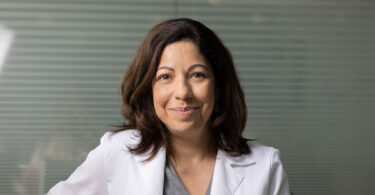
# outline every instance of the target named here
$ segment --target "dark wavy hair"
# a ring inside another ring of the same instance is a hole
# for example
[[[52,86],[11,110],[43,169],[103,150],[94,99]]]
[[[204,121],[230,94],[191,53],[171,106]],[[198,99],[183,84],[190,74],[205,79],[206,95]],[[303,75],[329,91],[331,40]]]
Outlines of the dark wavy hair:
[[[134,147],[129,148],[132,153],[141,154],[151,151],[150,156],[148,160],[152,159],[161,147],[165,146],[168,152],[170,150],[169,133],[167,128],[159,119],[156,114],[153,103],[152,86],[152,82],[156,74],[159,63],[163,50],[167,45],[178,41],[185,40],[191,41],[196,46],[212,67],[215,79],[215,93],[217,97],[215,102],[217,109],[213,112],[209,122],[211,144],[217,149],[223,150],[228,154],[232,156],[239,156],[243,154],[249,154],[251,151],[246,142],[250,140],[242,137],[242,133],[245,127],[247,118],[247,111],[243,93],[236,73],[231,54],[214,32],[198,21],[186,18],[179,18],[165,21],[152,28],[137,50],[124,75],[121,81],[122,103],[122,114],[126,121],[114,132],[118,132],[130,129],[137,129],[140,133],[140,143]]]

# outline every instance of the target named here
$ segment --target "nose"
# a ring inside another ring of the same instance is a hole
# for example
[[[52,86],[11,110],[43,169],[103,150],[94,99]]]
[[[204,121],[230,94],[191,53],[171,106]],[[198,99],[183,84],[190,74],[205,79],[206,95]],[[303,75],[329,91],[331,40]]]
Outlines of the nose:
[[[179,100],[185,100],[191,97],[192,97],[192,92],[190,84],[186,79],[179,79],[175,81],[174,96],[174,97]]]

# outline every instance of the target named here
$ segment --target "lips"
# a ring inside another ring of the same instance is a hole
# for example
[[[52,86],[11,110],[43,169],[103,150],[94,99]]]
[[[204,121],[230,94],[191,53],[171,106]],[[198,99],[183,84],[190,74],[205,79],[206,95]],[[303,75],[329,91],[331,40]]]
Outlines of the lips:
[[[176,107],[169,109],[173,112],[179,115],[186,116],[193,114],[198,108],[199,110],[199,107],[192,107],[188,106],[190,107]]]
[[[197,109],[200,107],[174,107],[176,108],[171,108],[171,110],[176,111],[178,111],[183,112]]]

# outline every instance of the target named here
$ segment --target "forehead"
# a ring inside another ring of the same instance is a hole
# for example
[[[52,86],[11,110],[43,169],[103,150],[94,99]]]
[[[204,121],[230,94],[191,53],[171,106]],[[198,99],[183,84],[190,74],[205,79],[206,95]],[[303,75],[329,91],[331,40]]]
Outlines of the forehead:
[[[195,45],[195,44],[190,41],[186,40],[182,40],[184,41],[179,41],[169,44],[165,47],[163,51],[160,59],[159,66],[168,66],[172,67],[179,66],[189,66],[195,64],[201,64],[208,67],[209,69],[209,64],[208,62],[199,50]]]

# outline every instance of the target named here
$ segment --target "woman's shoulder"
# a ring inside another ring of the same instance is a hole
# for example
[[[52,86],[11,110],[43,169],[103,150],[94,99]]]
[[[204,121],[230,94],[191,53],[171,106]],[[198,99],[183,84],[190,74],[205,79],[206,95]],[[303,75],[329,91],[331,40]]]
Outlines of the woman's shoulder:
[[[273,147],[264,145],[260,143],[252,141],[251,141],[247,143],[251,151],[251,153],[247,154],[243,154],[239,156],[235,157],[223,152],[225,157],[228,159],[231,164],[244,165],[256,163],[263,164],[274,160],[276,155],[277,157],[279,154],[279,150]]]
[[[244,154],[238,157],[231,157],[231,161],[239,164],[250,164],[255,162],[260,163],[264,163],[268,162],[273,159],[274,155],[278,155],[280,151],[276,148],[269,146],[264,145],[260,143],[253,141],[251,141],[247,143],[252,153],[248,154]]]
[[[248,159],[249,158],[259,161],[272,159],[274,155],[279,153],[279,149],[276,148],[271,146],[264,145],[260,143],[256,142],[248,142],[248,146],[250,147],[251,151],[250,155],[248,155]]]
[[[274,147],[266,145],[264,145],[258,142],[254,141],[251,141],[247,143],[247,144],[251,150],[253,155],[265,154],[272,153],[276,151],[278,151],[278,149]]]
[[[117,148],[119,149],[128,150],[129,146],[133,146],[139,143],[140,138],[139,131],[135,129],[130,129],[118,132],[109,131],[105,133],[104,134],[101,138],[100,140],[100,144],[103,145]]]
[[[247,143],[251,150],[251,154],[244,154],[240,156],[236,157],[229,157],[229,162],[237,173],[244,177],[243,183],[240,188],[243,193],[258,194],[263,194],[269,192],[266,194],[289,194],[288,180],[283,168],[279,155],[279,150],[273,147],[268,146],[252,141]],[[255,183],[256,188],[253,187]]]

